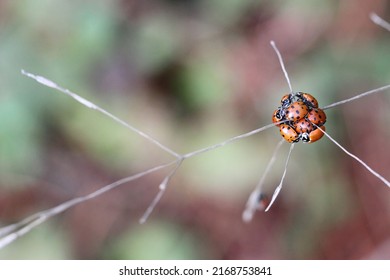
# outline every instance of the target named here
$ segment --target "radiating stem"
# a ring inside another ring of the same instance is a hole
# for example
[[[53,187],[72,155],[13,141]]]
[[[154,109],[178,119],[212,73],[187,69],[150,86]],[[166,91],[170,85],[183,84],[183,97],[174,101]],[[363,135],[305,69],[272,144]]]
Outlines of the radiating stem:
[[[276,199],[278,195],[282,188],[284,179],[286,174],[288,165],[292,150],[293,150],[295,144],[291,144],[291,146],[287,157],[283,174],[281,180],[279,184],[276,188],[273,195],[271,200],[269,204],[265,210],[265,212],[269,211],[269,210]]]
[[[259,205],[259,198],[260,198],[262,194],[262,190],[264,183],[266,177],[271,170],[272,167],[276,159],[276,156],[280,148],[284,142],[286,140],[282,139],[281,139],[277,145],[274,150],[271,158],[267,165],[265,170],[262,176],[257,185],[250,195],[246,204],[245,210],[243,211],[242,218],[244,222],[249,222],[251,221],[256,210],[261,210],[263,209],[258,209]]]
[[[389,187],[390,187],[390,182],[387,180],[385,178],[375,171],[370,167],[362,160],[358,157],[347,150],[340,144],[334,139],[324,130],[317,126],[316,125],[317,129],[321,130],[333,143],[334,143],[342,150],[348,155],[354,159],[358,162],[364,167],[372,174],[382,181],[383,182]]]
[[[341,105],[352,101],[372,94],[378,93],[385,90],[390,89],[390,85],[387,85],[382,87],[367,91],[360,94],[354,96],[350,98],[336,102],[326,106],[322,107],[323,110],[327,110],[327,109]]]
[[[287,72],[284,64],[283,59],[280,52],[277,47],[274,41],[270,41],[270,43],[276,53],[278,57],[279,62],[285,77],[289,87],[291,93],[293,93],[293,91],[290,79],[289,78],[288,72]]]
[[[95,110],[103,114],[125,127],[131,130],[167,152],[178,158],[181,156],[175,152],[152,137],[131,125],[119,118],[91,102],[71,91],[58,85],[54,82],[44,77],[32,74],[22,69],[21,72],[24,75],[35,80],[40,83],[44,85],[55,89],[69,96],[83,105],[90,109]]]
[[[371,20],[376,24],[389,31],[390,31],[390,23],[386,21],[380,17],[375,13],[370,13],[370,15],[369,15]]]
[[[40,224],[52,217],[76,205],[86,201],[90,200],[99,196],[105,193],[126,183],[137,179],[142,177],[146,175],[157,171],[177,162],[175,161],[169,163],[160,165],[149,169],[131,176],[121,179],[84,196],[77,197],[65,202],[58,205],[52,208],[34,214],[18,223],[11,225],[5,227],[0,229],[0,249],[27,233]]]

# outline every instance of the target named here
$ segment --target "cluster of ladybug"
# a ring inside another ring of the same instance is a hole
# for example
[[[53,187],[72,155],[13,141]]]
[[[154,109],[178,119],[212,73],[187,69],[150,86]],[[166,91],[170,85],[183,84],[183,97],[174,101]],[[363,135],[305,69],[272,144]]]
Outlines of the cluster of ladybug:
[[[324,132],[325,130],[326,115],[322,109],[318,108],[318,102],[313,96],[307,93],[299,92],[283,95],[281,102],[281,106],[273,113],[272,120],[275,125],[279,127],[281,135],[287,142],[292,143],[298,142],[301,140],[307,143],[312,143],[317,141],[322,138],[324,133],[317,127],[320,127]]]

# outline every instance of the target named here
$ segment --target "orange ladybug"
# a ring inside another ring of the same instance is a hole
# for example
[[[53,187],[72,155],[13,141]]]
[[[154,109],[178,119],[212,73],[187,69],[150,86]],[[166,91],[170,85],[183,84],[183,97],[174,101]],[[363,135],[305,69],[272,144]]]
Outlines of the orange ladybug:
[[[312,123],[304,118],[294,123],[294,127],[297,133],[301,134],[302,133],[310,133],[314,128]]]
[[[302,92],[298,92],[297,94],[302,101],[311,109],[312,108],[318,108],[318,102],[311,94]]]
[[[325,129],[325,126],[322,126],[320,127],[323,131],[319,130],[321,129],[316,129],[312,131],[309,133],[302,133],[300,137],[303,142],[309,143],[313,143],[319,140],[323,137]]]
[[[292,127],[284,123],[279,126],[280,130],[280,133],[285,140],[290,143],[298,142],[300,140],[300,136]]]
[[[294,102],[289,106],[285,109],[285,118],[288,120],[295,122],[303,118],[307,115],[309,111],[307,105],[305,104],[301,101],[297,101],[295,102]]]
[[[281,102],[282,108],[286,108],[291,104],[292,100],[292,94],[287,94],[283,96],[280,102]]]
[[[276,109],[278,110],[275,110],[272,116],[272,121],[275,125],[279,127],[280,125],[281,124],[276,124],[277,123],[283,120],[284,119],[283,115],[283,111],[280,109]]]
[[[312,123],[318,126],[321,126],[325,124],[326,120],[326,115],[324,111],[322,109],[318,108],[313,108],[312,111],[311,109],[307,115],[307,119]]]

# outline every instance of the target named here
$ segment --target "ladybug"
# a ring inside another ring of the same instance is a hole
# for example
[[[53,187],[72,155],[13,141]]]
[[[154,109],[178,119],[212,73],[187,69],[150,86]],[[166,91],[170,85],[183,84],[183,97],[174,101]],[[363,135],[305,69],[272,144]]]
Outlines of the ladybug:
[[[303,118],[308,114],[309,110],[306,104],[301,101],[296,101],[286,108],[285,112],[286,116],[285,116],[287,120],[289,120],[295,122]]]
[[[318,108],[313,108],[313,109],[309,111],[306,117],[308,121],[309,121],[313,124],[320,126],[324,125],[326,121],[326,115],[322,109]]]
[[[322,126],[320,127],[323,131],[319,130],[321,129],[316,129],[312,131],[309,133],[306,132],[302,134],[301,135],[300,137],[303,142],[309,143],[313,143],[319,140],[323,137],[325,129],[325,126]]]
[[[283,123],[284,124],[280,124],[279,129],[280,127],[280,133],[285,140],[290,143],[294,143],[299,141],[300,140],[300,136],[292,127],[288,125]]]
[[[311,94],[302,92],[298,92],[297,95],[309,108],[318,108],[318,102]]]
[[[277,123],[283,120],[282,114],[282,110],[280,109],[276,109],[278,110],[275,110],[272,116],[272,121],[273,123]],[[280,126],[280,124],[275,124],[276,126]]]
[[[314,130],[313,124],[309,121],[306,119],[304,118],[294,123],[294,125],[293,125],[297,133],[301,134],[302,133],[309,133]]]
[[[280,102],[281,102],[281,104],[282,108],[286,108],[291,104],[292,100],[292,94],[287,94],[283,96]]]

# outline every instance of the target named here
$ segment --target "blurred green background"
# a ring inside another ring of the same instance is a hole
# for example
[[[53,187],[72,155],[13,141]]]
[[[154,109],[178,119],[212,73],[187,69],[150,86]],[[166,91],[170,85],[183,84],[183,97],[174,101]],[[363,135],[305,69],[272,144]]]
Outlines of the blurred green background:
[[[199,0],[121,1],[13,1],[0,0],[0,225],[4,226],[77,196],[86,194],[116,180],[171,160],[171,156],[134,133],[54,90],[43,86],[20,74],[21,69],[46,77],[92,101],[157,139],[178,153],[185,153],[214,144],[270,123],[272,114],[288,87],[269,41],[274,39],[283,54],[294,90],[312,93],[323,106],[390,83],[390,33],[372,23],[368,15],[373,11],[389,21],[390,7],[387,1],[372,0],[320,1]],[[250,225],[243,223],[241,217],[247,198],[259,179],[280,137],[278,130],[273,128],[253,136],[187,160],[173,178],[166,193],[146,224],[140,225],[138,220],[158,191],[158,185],[169,170],[151,174],[58,215],[0,251],[0,259],[344,259],[390,259],[390,190],[326,138],[312,145],[298,144],[293,152],[282,192],[268,214],[259,211]],[[389,148],[390,95],[387,91],[328,110],[327,132],[389,180],[390,155]],[[288,149],[287,143],[280,151],[275,165],[266,182],[266,191],[270,196],[279,182]]]

